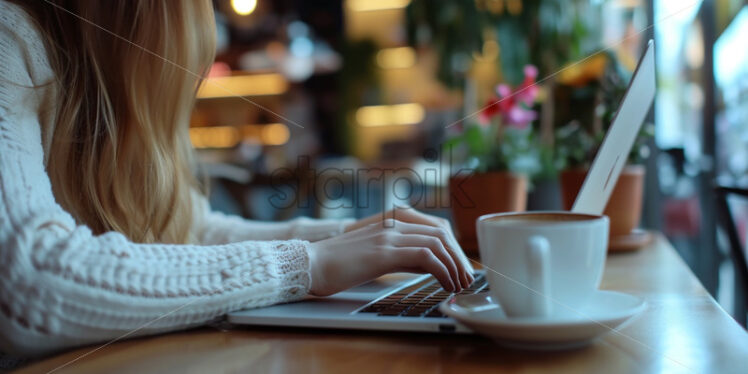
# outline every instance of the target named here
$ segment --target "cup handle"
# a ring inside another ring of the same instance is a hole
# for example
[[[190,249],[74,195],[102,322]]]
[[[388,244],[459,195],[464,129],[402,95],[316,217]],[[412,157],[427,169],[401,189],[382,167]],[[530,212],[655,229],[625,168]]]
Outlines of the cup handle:
[[[546,317],[551,314],[551,299],[552,297],[550,287],[550,246],[549,242],[545,237],[536,235],[529,238],[527,242],[526,250],[528,269],[528,283],[527,285],[530,289],[530,304],[529,311],[531,316]]]

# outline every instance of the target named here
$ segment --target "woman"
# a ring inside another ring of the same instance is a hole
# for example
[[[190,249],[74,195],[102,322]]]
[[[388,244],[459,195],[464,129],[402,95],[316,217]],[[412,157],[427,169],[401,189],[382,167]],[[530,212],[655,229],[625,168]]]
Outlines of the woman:
[[[115,3],[87,0],[0,2],[0,349],[31,356],[78,345],[109,340],[137,330],[132,336],[175,330],[202,324],[233,310],[295,300],[307,295],[328,295],[392,271],[431,272],[447,290],[458,291],[472,282],[471,267],[452,235],[447,221],[408,210],[398,212],[389,223],[376,216],[356,222],[300,219],[285,223],[258,223],[210,212],[190,172],[191,150],[186,130],[199,79],[209,66],[214,55],[214,18],[210,1],[127,0]]]

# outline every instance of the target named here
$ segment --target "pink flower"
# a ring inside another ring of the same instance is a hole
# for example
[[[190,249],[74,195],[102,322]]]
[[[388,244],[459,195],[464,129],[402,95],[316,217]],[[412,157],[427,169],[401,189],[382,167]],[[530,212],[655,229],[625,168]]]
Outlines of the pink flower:
[[[517,101],[524,104],[528,106],[528,107],[533,105],[538,95],[539,90],[538,86],[534,83],[531,84],[520,86],[517,91],[516,96]]]
[[[483,125],[488,125],[493,117],[501,113],[501,106],[500,99],[494,98],[490,98],[487,102],[482,109],[479,114],[479,122]]]
[[[519,129],[525,129],[533,121],[538,117],[535,111],[526,109],[521,106],[517,105],[512,108],[505,116],[506,125],[512,127]]]
[[[509,85],[503,84],[499,84],[496,89],[496,91],[499,96],[496,105],[500,113],[505,114],[514,106],[516,101],[511,89]]]
[[[524,68],[525,79],[532,79],[533,81],[537,78],[538,72],[538,68],[533,65],[526,65]]]
[[[508,84],[499,84],[496,88],[496,93],[499,97],[493,97],[489,99],[480,112],[478,118],[480,124],[486,126],[491,123],[491,119],[497,116],[501,116],[502,121],[507,125],[515,128],[524,129],[533,121],[537,118],[537,113],[531,109],[537,97],[539,89],[535,82],[538,72],[537,67],[528,64],[524,69],[525,78],[522,83],[514,92]]]
[[[499,97],[504,98],[510,95],[511,95],[511,89],[509,85],[505,84],[499,84],[496,89],[496,91],[499,96]]]
[[[536,67],[532,65],[526,65],[524,69],[525,78],[520,86],[518,87],[516,92],[517,100],[518,101],[528,106],[532,106],[534,103],[538,95],[539,89],[535,81],[538,74],[538,71]]]

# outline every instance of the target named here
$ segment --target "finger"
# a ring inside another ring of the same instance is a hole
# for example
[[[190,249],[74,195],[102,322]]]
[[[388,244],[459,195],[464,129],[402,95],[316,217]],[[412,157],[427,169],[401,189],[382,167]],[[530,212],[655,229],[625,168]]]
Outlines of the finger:
[[[408,223],[425,225],[444,229],[448,231],[449,235],[449,246],[454,249],[453,253],[457,256],[459,261],[468,274],[469,284],[474,280],[473,274],[475,271],[467,257],[458,242],[454,236],[450,221],[446,219],[422,213],[412,208],[407,209],[400,209],[393,211],[393,215],[400,221],[406,222]]]
[[[445,266],[447,268],[451,278],[458,288],[463,288],[462,283],[460,280],[460,273],[454,260],[442,243],[438,237],[413,233],[407,234],[400,231],[403,235],[398,235],[393,238],[393,244],[398,247],[428,247],[432,252]]]
[[[450,249],[457,262],[464,270],[467,276],[468,280],[471,285],[474,280],[474,275],[475,271],[469,259],[465,254],[462,248],[452,232],[451,228],[447,227],[448,228],[442,229],[446,231],[446,239],[449,243]]]
[[[474,280],[472,273],[474,272],[461,248],[454,237],[451,231],[442,227],[430,229],[441,239],[445,246],[449,251],[452,257],[459,269],[464,287],[469,287]]]
[[[437,227],[423,226],[423,229],[431,235],[438,237],[442,242],[444,246],[448,251],[452,259],[457,266],[462,286],[466,288],[469,287],[473,280],[469,268],[461,256],[464,256],[461,249],[449,231],[441,227]]]
[[[393,256],[393,268],[416,268],[421,269],[433,275],[440,283],[444,289],[450,292],[456,292],[457,288],[451,277],[447,268],[434,254],[430,248],[424,247],[403,247],[389,251]]]
[[[473,274],[475,271],[469,259],[465,254],[462,248],[456,238],[453,231],[450,221],[446,219],[438,217],[433,217],[439,221],[439,226],[446,230],[448,234],[448,237],[452,247],[460,262],[465,268],[469,275],[471,284],[474,280]]]
[[[450,262],[455,264],[456,268],[454,273],[452,273],[463,288],[467,288],[472,283],[471,274],[468,274],[468,269],[458,255],[461,251],[459,247],[455,248],[455,243],[450,240],[450,233],[440,227],[436,227],[399,222],[395,229],[404,234],[415,234],[429,236],[438,238],[450,258]]]

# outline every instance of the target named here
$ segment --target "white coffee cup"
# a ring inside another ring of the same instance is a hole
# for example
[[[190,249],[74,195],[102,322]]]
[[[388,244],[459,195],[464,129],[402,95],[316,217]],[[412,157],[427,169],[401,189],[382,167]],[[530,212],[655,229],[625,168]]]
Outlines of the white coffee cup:
[[[609,230],[609,219],[604,216],[565,212],[541,212],[500,213],[481,216],[477,221],[477,229],[480,255],[490,287],[491,296],[499,303],[509,317],[549,317],[569,309],[582,307],[599,286],[602,276],[607,250]]]

